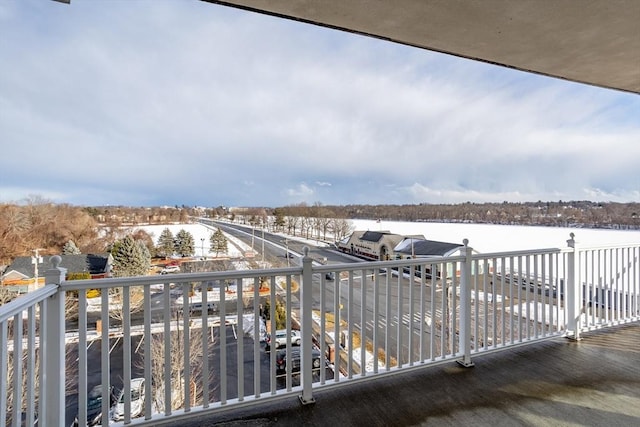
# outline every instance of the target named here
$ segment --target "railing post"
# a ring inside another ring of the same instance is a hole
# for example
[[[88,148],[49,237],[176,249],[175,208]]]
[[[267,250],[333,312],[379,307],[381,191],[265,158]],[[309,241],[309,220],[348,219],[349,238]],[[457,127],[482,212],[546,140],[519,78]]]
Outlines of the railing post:
[[[299,398],[303,404],[314,403],[312,392],[313,367],[312,358],[312,348],[313,344],[312,339],[313,332],[312,327],[312,309],[313,303],[312,292],[313,280],[312,264],[313,260],[309,255],[309,248],[305,246],[303,250],[304,255],[302,259],[302,283],[300,289],[300,294],[301,306],[300,311],[302,335],[301,354],[301,365],[302,393]]]
[[[572,249],[567,255],[567,282],[565,288],[565,292],[567,311],[567,337],[576,340],[580,340],[580,332],[581,324],[580,320],[581,314],[580,299],[580,287],[576,277],[576,249],[575,234],[570,232],[570,238],[567,242],[568,247]]]
[[[65,423],[65,314],[64,310],[65,304],[65,292],[60,290],[44,301],[45,312],[41,320],[41,342],[40,346],[42,370],[42,386],[40,390],[40,425],[53,426],[58,426],[62,427]],[[61,260],[60,256],[56,255],[49,258],[53,267],[45,272],[46,286],[56,286],[59,290],[60,284],[65,280],[66,269],[59,267]]]
[[[461,268],[460,309],[460,320],[459,347],[462,353],[462,359],[458,360],[459,364],[465,367],[471,367],[474,365],[471,359],[471,276],[472,254],[472,248],[468,246],[469,240],[464,238],[463,242],[464,246],[461,250],[461,255],[465,256]],[[453,327],[455,331],[455,325]]]

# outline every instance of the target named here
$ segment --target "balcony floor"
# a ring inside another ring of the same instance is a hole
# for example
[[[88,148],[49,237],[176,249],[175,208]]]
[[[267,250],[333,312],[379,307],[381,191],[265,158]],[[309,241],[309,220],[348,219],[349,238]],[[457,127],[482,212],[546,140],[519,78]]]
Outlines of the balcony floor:
[[[204,416],[179,423],[181,427],[220,426],[406,426],[424,425],[445,426],[539,426],[543,425],[566,426],[621,426],[640,425],[640,323],[635,323],[584,334],[583,340],[576,342],[561,338],[473,358],[476,367],[464,368],[452,363],[414,372],[329,390],[315,392],[315,404],[303,406],[294,398],[213,416]]]

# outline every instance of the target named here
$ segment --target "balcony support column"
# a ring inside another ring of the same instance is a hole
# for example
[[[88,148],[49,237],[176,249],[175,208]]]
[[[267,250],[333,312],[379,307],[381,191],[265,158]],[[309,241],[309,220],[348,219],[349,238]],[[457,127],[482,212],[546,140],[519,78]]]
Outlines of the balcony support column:
[[[312,392],[313,369],[312,354],[313,345],[312,336],[313,332],[312,319],[313,296],[312,298],[313,277],[312,264],[313,260],[309,255],[309,248],[305,246],[303,250],[304,255],[302,259],[302,283],[300,287],[300,296],[301,306],[300,311],[302,336],[301,351],[301,372],[302,394],[299,396],[302,403],[307,404],[314,403]]]
[[[461,268],[460,309],[459,345],[458,346],[462,354],[462,358],[458,360],[459,364],[465,367],[470,367],[475,366],[471,360],[471,276],[472,254],[472,248],[468,246],[469,240],[464,238],[463,242],[464,246],[461,250],[461,254],[465,257]],[[452,325],[453,330],[455,331],[455,325]],[[455,294],[451,297],[455,298]]]
[[[567,281],[565,290],[566,294],[567,320],[567,337],[576,341],[580,340],[581,318],[581,309],[580,305],[581,299],[579,281],[576,277],[576,245],[574,233],[570,233],[570,238],[567,242],[568,247],[572,249],[567,255]]]
[[[46,286],[57,286],[59,290],[44,303],[45,312],[41,319],[42,335],[44,339],[40,347],[41,353],[41,379],[42,383],[40,394],[40,424],[48,426],[63,426],[65,422],[65,299],[65,292],[59,288],[65,279],[66,269],[59,267],[61,260],[61,256],[55,255],[50,260],[53,267],[45,272]]]

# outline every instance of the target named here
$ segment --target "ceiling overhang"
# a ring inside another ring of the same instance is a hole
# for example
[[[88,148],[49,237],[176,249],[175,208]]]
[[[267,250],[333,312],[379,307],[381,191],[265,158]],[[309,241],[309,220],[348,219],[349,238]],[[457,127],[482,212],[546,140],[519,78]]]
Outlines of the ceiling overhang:
[[[634,93],[640,93],[640,0],[582,0],[578,1],[500,0],[467,1],[407,0],[237,0],[226,1],[202,0],[210,2],[374,37],[421,48],[576,82]]]

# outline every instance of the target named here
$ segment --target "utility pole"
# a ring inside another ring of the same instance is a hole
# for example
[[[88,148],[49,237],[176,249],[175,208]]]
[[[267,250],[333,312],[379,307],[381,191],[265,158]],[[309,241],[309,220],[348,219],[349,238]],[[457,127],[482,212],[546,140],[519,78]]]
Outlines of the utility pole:
[[[264,261],[265,263],[264,247],[265,243],[264,236],[264,224],[262,227],[262,268],[265,268]]]
[[[43,260],[41,256],[39,254],[39,250],[43,250],[39,248],[33,250],[34,254],[34,256],[32,256],[32,264],[34,264],[34,270],[35,282],[34,289],[36,289],[38,285],[39,279],[39,275],[38,266]]]

